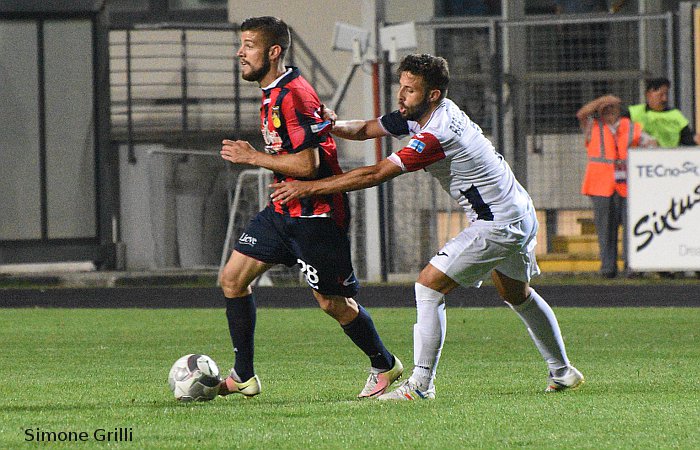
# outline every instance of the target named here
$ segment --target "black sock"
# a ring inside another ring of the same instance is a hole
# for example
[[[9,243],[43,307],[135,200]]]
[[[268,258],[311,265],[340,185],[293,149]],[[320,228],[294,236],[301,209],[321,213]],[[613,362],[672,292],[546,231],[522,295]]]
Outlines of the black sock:
[[[234,369],[242,381],[246,381],[255,375],[254,368],[254,336],[256,320],[256,308],[254,299],[252,294],[243,297],[233,298],[226,298],[226,314],[228,321],[229,330],[235,354],[235,360]]]
[[[344,331],[351,339],[370,359],[372,367],[382,370],[389,370],[394,364],[394,357],[385,347],[377,332],[371,317],[367,311],[359,304],[359,315],[351,322],[342,326]]]

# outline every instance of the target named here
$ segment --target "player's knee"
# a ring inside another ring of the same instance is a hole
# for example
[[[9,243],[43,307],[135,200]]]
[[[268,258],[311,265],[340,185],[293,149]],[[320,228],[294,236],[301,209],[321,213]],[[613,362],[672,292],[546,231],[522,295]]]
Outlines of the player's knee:
[[[417,303],[430,303],[441,304],[445,302],[445,295],[442,293],[426,286],[418,282],[414,283],[415,298]]]
[[[530,290],[529,283],[525,282],[509,277],[502,273],[496,270],[492,271],[492,279],[499,295],[502,299],[512,305],[518,305],[524,303],[530,295]]]
[[[320,308],[327,314],[335,318],[337,318],[342,315],[347,308],[344,302],[340,302],[330,298],[324,297],[318,298],[317,296],[317,300]]]
[[[325,312],[329,314],[333,311],[334,307],[334,305],[332,301],[324,297],[316,296],[316,299],[318,303],[320,308]]]
[[[244,296],[250,293],[250,289],[248,285],[243,282],[237,275],[235,270],[224,268],[219,277],[220,285],[226,297],[231,298]]]
[[[499,293],[503,300],[507,302],[512,305],[519,305],[525,302],[529,296],[529,288],[523,289],[512,290],[502,289],[498,289]]]
[[[314,295],[321,309],[327,314],[342,323],[346,323],[356,317],[359,311],[357,303],[351,298],[346,298],[338,296],[325,296],[314,292]]]

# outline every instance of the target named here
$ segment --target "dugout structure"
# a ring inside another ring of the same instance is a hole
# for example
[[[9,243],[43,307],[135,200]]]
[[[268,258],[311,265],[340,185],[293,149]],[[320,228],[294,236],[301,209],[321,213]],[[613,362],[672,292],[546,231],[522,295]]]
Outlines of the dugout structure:
[[[44,1],[24,0],[0,2],[0,57],[4,62],[0,71],[0,218],[0,264],[75,262],[90,262],[101,268],[115,266],[116,230],[118,206],[116,160],[109,144],[109,110],[108,27],[103,0]]]

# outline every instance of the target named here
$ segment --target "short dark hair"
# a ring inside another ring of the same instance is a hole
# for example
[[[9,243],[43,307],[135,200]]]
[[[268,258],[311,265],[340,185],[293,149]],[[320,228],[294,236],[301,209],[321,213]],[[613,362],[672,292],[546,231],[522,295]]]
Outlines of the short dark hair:
[[[281,58],[283,58],[291,44],[291,37],[289,28],[285,22],[278,18],[270,16],[264,16],[260,17],[254,17],[245,19],[240,26],[241,31],[260,31],[265,39],[265,43],[268,48],[274,45],[278,45],[282,48]]]
[[[427,54],[410,54],[403,58],[398,68],[397,72],[399,75],[403,72],[409,72],[416,76],[420,76],[424,79],[428,89],[437,89],[441,91],[441,99],[445,98],[450,79],[448,64],[444,58]]]
[[[657,77],[655,78],[651,78],[646,80],[646,92],[653,90],[657,90],[664,86],[671,88],[670,87],[670,80],[664,77]]]

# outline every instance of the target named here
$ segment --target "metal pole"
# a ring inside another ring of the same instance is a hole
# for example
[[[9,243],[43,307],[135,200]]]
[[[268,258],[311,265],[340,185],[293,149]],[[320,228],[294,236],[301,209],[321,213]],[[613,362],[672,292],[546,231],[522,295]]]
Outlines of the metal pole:
[[[128,160],[129,164],[136,164],[137,160],[136,159],[134,147],[133,131],[132,90],[131,65],[131,31],[129,28],[126,32],[126,74],[127,82],[126,80],[127,98],[127,134],[128,156]]]
[[[234,78],[233,82],[234,94],[234,131],[236,139],[240,139],[241,131],[241,111],[240,104],[241,106],[240,89],[240,69],[237,57],[233,57],[233,74]],[[235,37],[234,33],[234,47],[236,46]]]
[[[379,67],[380,57],[386,64],[387,58],[380,46],[379,35],[379,29],[385,21],[385,0],[376,0],[375,7],[375,39],[376,61],[372,64],[373,94],[374,117],[379,117],[381,114],[381,77]],[[382,282],[386,282],[388,278],[386,226],[386,207],[385,194],[386,190],[385,185],[381,184],[377,186],[378,204],[377,210],[379,222],[379,244],[380,276]],[[375,161],[378,162],[383,158],[382,139],[378,137],[375,141]]]
[[[181,93],[182,126],[181,131],[182,135],[181,140],[181,145],[185,146],[187,141],[188,129],[188,109],[187,105],[188,101],[187,84],[188,83],[187,76],[187,44],[186,31],[183,27],[181,30]]]
[[[385,224],[385,238],[383,239],[386,243],[383,250],[384,254],[384,264],[386,273],[388,279],[388,272],[394,271],[394,261],[392,249],[394,249],[394,219],[393,196],[393,180],[389,180],[385,185],[385,197],[384,210],[386,215]],[[384,93],[384,113],[389,113],[392,109],[393,104],[392,87],[392,65],[388,57],[388,52],[383,52],[383,59],[384,71],[383,75]],[[383,158],[389,156],[392,151],[392,136],[385,136],[384,141]]]
[[[666,48],[666,57],[667,61],[666,66],[667,74],[667,78],[674,81],[673,83],[674,89],[669,90],[669,98],[668,100],[670,105],[676,105],[674,92],[676,91],[677,87],[676,80],[674,76],[675,72],[674,55],[674,39],[673,16],[671,12],[668,12],[665,19],[667,43]]]
[[[364,202],[364,223],[366,234],[364,245],[364,255],[366,263],[366,274],[367,280],[372,282],[381,281],[382,275],[381,265],[380,244],[378,216],[379,209],[378,204],[378,187],[363,190]],[[377,58],[377,51],[379,43],[377,32],[378,24],[376,3],[382,0],[369,0],[360,2],[363,20],[363,28],[374,30],[374,37],[367,53],[367,60],[371,61]],[[371,76],[367,76],[362,79],[364,87],[363,92],[363,103],[364,117],[374,117],[375,112],[373,100],[373,80]],[[375,143],[368,140],[363,145],[365,165],[372,165],[376,163],[376,152]]]
[[[642,73],[642,77],[639,81],[639,96],[644,102],[645,96],[645,86],[644,79],[648,76],[647,53],[647,35],[646,31],[647,27],[646,22],[644,17],[640,17],[638,24],[638,39],[639,65],[640,73]],[[644,2],[640,2],[640,14],[644,13]]]
[[[47,163],[47,135],[46,98],[45,37],[44,20],[37,20],[37,57],[38,91],[37,96],[38,100],[39,152],[40,200],[40,208],[41,240],[44,241],[48,240],[48,188]]]

